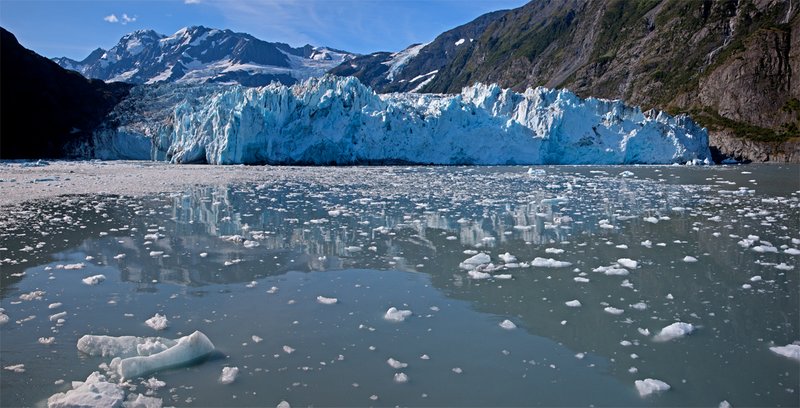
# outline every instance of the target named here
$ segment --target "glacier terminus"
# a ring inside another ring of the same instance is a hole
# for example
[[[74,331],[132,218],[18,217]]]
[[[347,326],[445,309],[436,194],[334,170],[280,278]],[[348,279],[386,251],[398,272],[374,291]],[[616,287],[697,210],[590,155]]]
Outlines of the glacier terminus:
[[[353,77],[336,77],[328,75],[287,86],[275,83],[262,87],[170,84],[135,87],[128,98],[117,106],[94,136],[85,154],[99,159],[130,159],[164,161],[175,163],[242,164],[384,164],[389,163],[457,165],[554,164],[634,164],[711,163],[707,131],[685,116],[674,117],[664,112],[628,106],[621,101],[579,97],[567,90],[554,90],[538,87],[519,93],[493,85],[477,84],[464,88],[460,94],[376,93]]]

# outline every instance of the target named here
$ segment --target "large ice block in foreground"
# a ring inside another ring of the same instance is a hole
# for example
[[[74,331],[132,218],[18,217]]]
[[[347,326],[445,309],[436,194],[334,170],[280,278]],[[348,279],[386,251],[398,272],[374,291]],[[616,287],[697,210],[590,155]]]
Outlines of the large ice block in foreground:
[[[122,379],[131,379],[152,372],[189,363],[205,356],[214,351],[214,345],[202,332],[196,331],[190,335],[174,340],[159,338],[142,338],[130,336],[117,337],[88,335],[81,338],[78,343],[78,349],[86,354],[116,357],[122,358],[112,362],[112,367]]]
[[[103,127],[94,134],[94,154],[97,158],[163,160],[176,163],[247,164],[342,164],[365,163],[475,164],[580,164],[681,163],[710,160],[707,132],[685,116],[673,117],[661,111],[642,111],[618,101],[579,97],[567,90],[553,90],[540,87],[519,93],[493,85],[474,84],[455,95],[405,93],[378,95],[355,78],[327,76],[308,80],[290,87],[274,84],[259,88],[208,85],[196,86],[167,85],[135,88],[128,99],[116,107]]]

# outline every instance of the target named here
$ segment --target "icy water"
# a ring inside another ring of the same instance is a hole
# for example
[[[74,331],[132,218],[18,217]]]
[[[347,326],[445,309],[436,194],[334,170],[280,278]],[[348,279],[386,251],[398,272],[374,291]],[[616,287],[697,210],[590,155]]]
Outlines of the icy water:
[[[797,406],[800,402],[800,363],[769,350],[800,340],[800,166],[748,166],[734,167],[542,167],[529,174],[524,167],[286,168],[278,178],[222,188],[198,186],[185,192],[144,197],[80,196],[12,208],[0,215],[0,306],[8,320],[0,330],[0,406],[44,405],[51,394],[66,391],[111,359],[81,354],[75,345],[83,334],[179,337],[200,329],[218,350],[197,364],[160,371],[128,383],[127,393],[151,395],[173,406],[275,406],[284,400],[294,406],[716,406],[725,400],[734,406]],[[634,382],[648,378],[664,381],[671,389],[641,397]],[[691,324],[691,334],[670,339],[658,335],[661,329],[677,322]],[[413,313],[403,321],[388,321],[383,317],[390,306]],[[168,327],[158,332],[144,323],[157,313],[167,316]],[[230,385],[219,382],[223,367],[239,367],[239,376]],[[147,387],[142,380],[153,377],[167,384],[160,388]],[[101,274],[106,279],[90,286],[82,279]]]

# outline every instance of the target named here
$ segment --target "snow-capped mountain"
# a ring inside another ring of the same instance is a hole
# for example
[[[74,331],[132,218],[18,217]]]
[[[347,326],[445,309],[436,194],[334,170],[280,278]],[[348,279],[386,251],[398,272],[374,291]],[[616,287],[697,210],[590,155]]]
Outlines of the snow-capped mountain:
[[[88,77],[114,82],[126,82],[138,84],[150,84],[162,82],[195,83],[237,83],[247,86],[262,86],[274,81],[289,85],[308,78],[320,76],[330,69],[357,55],[325,47],[315,47],[308,45],[296,49],[286,44],[266,42],[244,33],[194,26],[181,29],[171,36],[166,36],[151,30],[140,30],[123,36],[117,44],[109,50],[97,49],[82,61],[75,61],[68,58],[55,58],[55,62],[65,68],[77,71]]]
[[[379,95],[353,77],[343,78],[327,75],[320,78],[312,78],[291,87],[275,84],[260,88],[209,85],[187,86],[173,84],[134,88],[129,98],[115,108],[104,128],[94,133],[95,157],[107,159],[167,160],[175,163],[248,164],[342,164],[365,163],[475,164],[603,164],[708,162],[710,156],[707,133],[686,116],[673,117],[660,111],[643,111],[616,101],[578,97],[569,91],[537,88],[518,93],[492,85],[475,84],[454,95],[405,93]]]

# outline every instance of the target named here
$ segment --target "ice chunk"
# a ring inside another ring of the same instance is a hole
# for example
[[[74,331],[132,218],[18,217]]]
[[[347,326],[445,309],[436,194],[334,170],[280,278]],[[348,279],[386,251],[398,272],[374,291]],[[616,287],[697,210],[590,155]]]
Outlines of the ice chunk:
[[[159,337],[146,337],[124,336],[116,337],[100,335],[84,335],[78,341],[77,346],[78,350],[86,354],[94,356],[127,358],[128,357],[154,354],[165,350],[175,345],[178,341]]]
[[[87,377],[86,381],[73,383],[73,389],[64,393],[57,393],[48,398],[47,404],[49,408],[100,407],[121,407],[123,403],[125,395],[123,388],[119,385],[114,383],[108,382],[105,376],[96,371]]]
[[[485,253],[479,253],[463,261],[460,265],[461,269],[472,269],[479,265],[491,263],[491,259],[489,255]]]
[[[660,380],[648,378],[644,380],[636,380],[635,385],[641,397],[646,397],[653,393],[666,391],[670,389],[670,386],[666,383]]]
[[[507,252],[498,256],[505,263],[513,263],[517,261],[517,258],[513,255]]]
[[[468,273],[469,278],[478,280],[491,278],[492,276],[491,274],[484,272],[483,272],[476,270],[470,270]]]
[[[99,275],[95,275],[87,277],[83,279],[82,280],[83,283],[87,285],[96,285],[102,282],[106,279],[105,275],[101,274],[97,274]]]
[[[506,319],[499,324],[500,327],[507,330],[515,329],[517,327],[514,323],[507,319]]]
[[[117,370],[118,374],[124,379],[134,378],[149,373],[168,368],[187,364],[197,360],[205,356],[214,351],[214,345],[202,332],[196,331],[190,335],[177,339],[175,345],[161,352],[147,356],[139,356],[126,358],[120,361]]]
[[[44,296],[46,292],[40,290],[36,290],[28,293],[22,294],[19,297],[19,299],[25,301],[40,300]]]
[[[291,408],[291,407],[290,403],[284,400],[283,400],[275,407],[278,408]]]
[[[654,336],[653,340],[663,342],[672,340],[678,338],[683,337],[693,332],[695,328],[692,324],[681,322],[677,322],[672,324],[661,329],[659,333]]]
[[[13,365],[2,367],[6,370],[11,371],[17,373],[21,373],[25,372],[25,369],[24,364],[17,364]]]
[[[130,394],[126,400],[123,404],[123,408],[161,408],[163,404],[163,400],[159,398],[146,396],[142,394]]]
[[[573,300],[565,302],[566,306],[575,308],[577,307],[581,307],[582,305],[580,301],[576,299],[577,300]]]
[[[389,358],[386,363],[393,368],[396,369],[406,368],[408,365],[407,363],[403,363],[393,358]]]
[[[691,263],[699,261],[694,257],[688,255],[683,258],[683,262]]]
[[[626,258],[621,258],[617,260],[617,263],[622,266],[629,269],[636,269],[638,265],[637,261]]]
[[[394,307],[390,307],[386,312],[384,316],[385,320],[396,322],[401,322],[413,314],[410,310],[399,310]]]
[[[323,296],[317,296],[317,302],[321,304],[330,305],[335,304],[339,301],[338,300],[337,298],[331,298]]]
[[[234,382],[239,372],[238,367],[223,367],[221,375],[218,381],[223,384],[230,384]]]
[[[50,337],[44,338],[46,337],[41,337],[37,340],[40,344],[49,345],[54,343],[55,339],[54,337]]]
[[[795,343],[793,344],[789,344],[785,346],[780,346],[770,347],[770,350],[774,353],[800,362],[800,344]]]
[[[531,266],[538,267],[558,268],[571,266],[572,264],[570,262],[562,261],[558,261],[551,258],[543,258],[537,257],[531,262]]]
[[[624,310],[609,306],[604,308],[604,311],[610,314],[617,315],[623,314]]]
[[[154,316],[144,322],[147,324],[147,325],[155,330],[165,330],[168,326],[168,321],[166,316],[156,313]]]
[[[396,373],[394,376],[394,381],[398,383],[404,383],[408,382],[408,377],[406,374],[402,373]]]
[[[545,251],[546,253],[559,254],[563,253],[564,251],[563,249],[557,248],[546,248]]]

